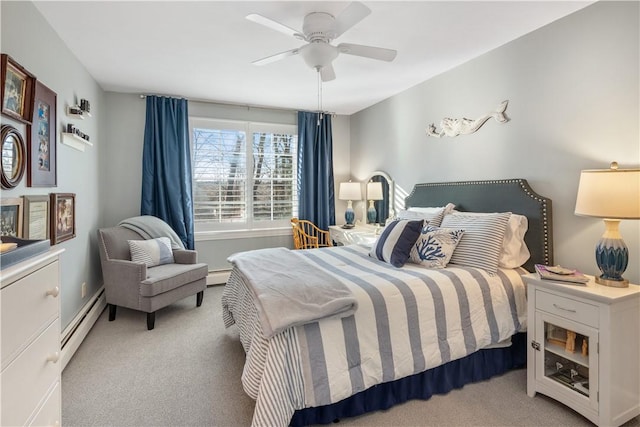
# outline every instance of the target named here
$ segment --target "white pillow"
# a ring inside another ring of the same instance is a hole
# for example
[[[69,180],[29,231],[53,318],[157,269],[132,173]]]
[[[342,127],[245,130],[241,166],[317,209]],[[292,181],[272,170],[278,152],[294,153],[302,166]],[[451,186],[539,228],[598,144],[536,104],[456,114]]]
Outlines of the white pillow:
[[[528,229],[528,220],[526,216],[512,213],[509,219],[505,233],[501,254],[499,260],[498,266],[502,268],[516,268],[522,266],[530,257],[530,253],[526,244],[524,237]],[[480,216],[492,214],[488,213],[466,212],[461,212],[453,210],[453,214],[475,215]]]
[[[483,215],[475,215],[461,212],[447,215],[442,220],[442,228],[450,228],[463,229],[464,233],[450,260],[450,264],[455,264],[485,269],[493,275],[497,272],[504,236],[511,213],[494,213]]]
[[[525,242],[524,237],[528,229],[528,220],[526,216],[516,214],[512,214],[509,219],[505,234],[501,256],[499,260],[499,267],[504,268],[516,268],[522,266],[530,257],[530,252]]]
[[[444,268],[448,263],[464,233],[464,231],[460,229],[441,228],[425,225],[421,233],[416,242],[411,249],[409,261],[429,268]]]
[[[402,220],[426,220],[429,225],[437,227],[440,226],[443,217],[445,213],[445,208],[441,207],[439,208],[416,208],[402,209],[398,211],[397,219]]]
[[[128,242],[131,254],[131,260],[134,262],[140,262],[145,264],[150,267],[174,262],[173,252],[171,246],[171,240],[167,237],[145,240],[128,240]]]
[[[442,207],[410,207],[406,210],[417,212],[430,213],[437,213],[441,211],[443,211],[445,215],[454,212],[455,205],[449,202],[446,206]]]
[[[437,213],[443,210],[445,208],[441,206],[442,207],[410,207],[406,210],[414,212],[429,213]]]

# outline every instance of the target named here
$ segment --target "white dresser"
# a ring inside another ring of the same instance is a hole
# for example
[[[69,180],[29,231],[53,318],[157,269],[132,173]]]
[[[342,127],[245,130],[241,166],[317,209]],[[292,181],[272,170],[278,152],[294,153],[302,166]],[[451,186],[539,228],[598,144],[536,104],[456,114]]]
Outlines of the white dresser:
[[[61,425],[61,410],[60,327],[60,279],[59,256],[63,249],[53,247],[48,252],[27,259],[0,271],[1,370],[0,379],[0,426],[21,426],[25,425],[50,426]]]

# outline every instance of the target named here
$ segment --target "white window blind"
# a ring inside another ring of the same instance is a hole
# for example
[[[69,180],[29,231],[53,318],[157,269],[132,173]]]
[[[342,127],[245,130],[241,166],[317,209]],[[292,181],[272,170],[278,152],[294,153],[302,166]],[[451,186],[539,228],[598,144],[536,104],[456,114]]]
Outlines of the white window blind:
[[[297,127],[292,125],[240,122],[190,118],[190,125],[193,160],[193,179],[194,211],[196,231],[241,230],[289,226],[290,217],[297,216],[297,191],[296,187],[297,165]]]

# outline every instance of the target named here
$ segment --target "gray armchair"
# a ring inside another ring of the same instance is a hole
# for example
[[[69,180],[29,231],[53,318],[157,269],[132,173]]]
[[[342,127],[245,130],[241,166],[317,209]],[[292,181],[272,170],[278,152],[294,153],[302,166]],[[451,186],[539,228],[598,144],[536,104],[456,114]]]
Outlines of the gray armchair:
[[[102,270],[105,288],[106,301],[109,307],[109,321],[115,320],[117,306],[143,311],[147,313],[147,329],[152,330],[155,326],[155,311],[196,293],[196,305],[201,306],[209,267],[204,263],[197,263],[197,252],[192,250],[173,249],[174,263],[149,267],[145,264],[131,261],[131,255],[128,240],[146,240],[141,235],[130,229],[122,226],[98,229],[98,237]]]

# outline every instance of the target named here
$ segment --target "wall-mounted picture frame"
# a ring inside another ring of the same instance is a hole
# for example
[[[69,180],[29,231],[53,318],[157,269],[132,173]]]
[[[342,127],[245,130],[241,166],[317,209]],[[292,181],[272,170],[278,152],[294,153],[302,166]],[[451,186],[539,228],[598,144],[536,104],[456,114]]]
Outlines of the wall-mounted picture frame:
[[[75,194],[71,193],[51,193],[50,198],[51,226],[50,238],[52,246],[75,237],[76,222],[75,219]]]
[[[0,98],[2,101],[1,113],[24,123],[30,124],[32,119],[34,94],[36,78],[8,55],[6,54],[0,54],[0,76],[2,84],[0,85],[1,91]]]
[[[22,238],[22,227],[23,215],[22,211],[23,207],[23,202],[22,198],[2,198],[0,204],[0,236],[9,236]]]
[[[56,93],[40,82],[36,81],[33,116],[28,145],[27,186],[32,187],[55,187],[57,183],[57,150],[56,139],[57,135],[56,128],[57,118],[56,113],[57,97]]]
[[[17,129],[10,125],[2,125],[0,129],[0,145],[1,143],[0,165],[1,185],[3,189],[12,189],[22,180],[26,166],[26,155],[27,149],[23,137]]]
[[[23,198],[24,217],[23,222],[23,238],[31,240],[42,240],[49,239],[50,233],[50,212],[49,207],[51,198],[47,195],[25,195]]]

